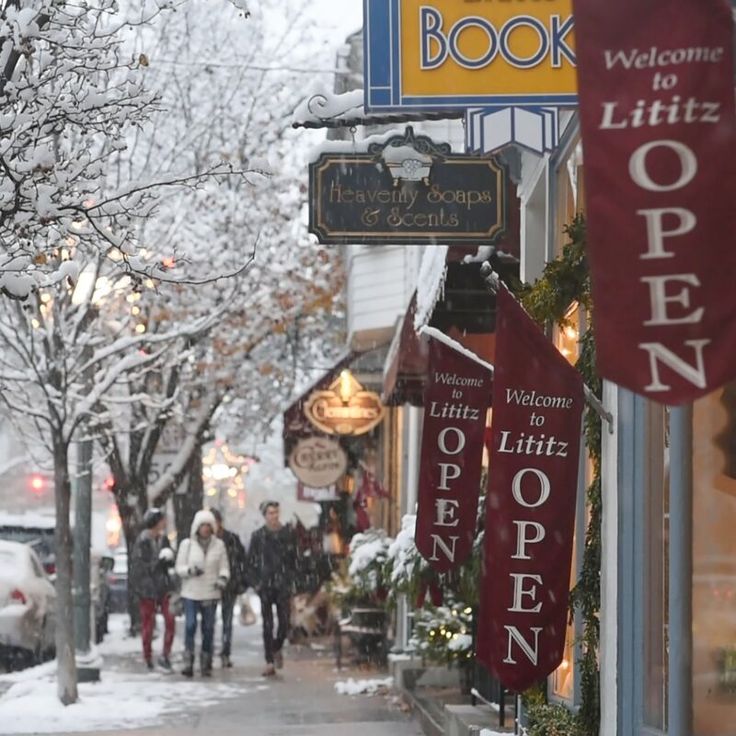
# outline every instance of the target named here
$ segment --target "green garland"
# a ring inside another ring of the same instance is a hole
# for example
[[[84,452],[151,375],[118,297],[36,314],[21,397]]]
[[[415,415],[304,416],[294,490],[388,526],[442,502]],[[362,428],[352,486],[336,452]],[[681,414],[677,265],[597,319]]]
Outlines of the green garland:
[[[600,605],[601,534],[602,508],[601,485],[601,420],[595,411],[588,406],[584,419],[584,434],[593,469],[593,479],[587,491],[589,518],[580,577],[570,596],[571,611],[580,610],[583,620],[581,679],[582,703],[577,719],[577,727],[581,736],[598,736],[600,723],[600,676],[598,664],[600,629],[598,614]],[[590,314],[592,307],[589,272],[585,253],[586,231],[584,218],[579,214],[564,230],[570,241],[565,244],[561,257],[547,264],[542,276],[533,286],[521,285],[518,295],[524,306],[535,321],[545,328],[552,323],[565,327],[567,314],[571,305],[576,301]],[[597,396],[601,396],[602,385],[595,368],[595,340],[593,328],[589,327],[581,339],[581,351],[576,366],[587,384]],[[532,720],[537,720],[537,726],[550,720],[550,708],[534,705],[530,714]],[[534,734],[557,734],[551,725],[545,730],[534,728]]]

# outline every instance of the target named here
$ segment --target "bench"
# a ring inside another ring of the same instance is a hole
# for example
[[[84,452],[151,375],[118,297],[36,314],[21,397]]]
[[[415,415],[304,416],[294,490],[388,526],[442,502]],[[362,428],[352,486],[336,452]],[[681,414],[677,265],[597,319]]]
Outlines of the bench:
[[[335,631],[335,651],[337,668],[341,670],[343,651],[343,637],[348,637],[352,646],[358,653],[358,661],[374,661],[378,664],[385,665],[387,658],[387,618],[386,611],[381,608],[356,607],[351,610],[349,617],[338,621]]]

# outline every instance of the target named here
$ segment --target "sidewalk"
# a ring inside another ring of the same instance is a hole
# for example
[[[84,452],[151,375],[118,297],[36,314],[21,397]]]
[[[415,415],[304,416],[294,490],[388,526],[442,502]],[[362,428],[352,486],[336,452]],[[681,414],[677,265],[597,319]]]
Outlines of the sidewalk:
[[[48,721],[38,710],[37,728],[29,729],[27,716],[22,731],[7,730],[13,717],[12,703],[0,698],[1,733],[63,733],[67,736],[92,733],[113,736],[236,736],[344,736],[347,730],[353,736],[418,736],[422,730],[399,708],[398,699],[385,691],[375,695],[337,695],[335,683],[342,682],[341,688],[352,692],[358,688],[346,683],[349,679],[385,678],[386,674],[345,669],[337,673],[328,641],[311,646],[290,646],[285,651],[286,666],[276,679],[266,680],[259,675],[263,667],[259,626],[235,626],[234,669],[227,671],[216,668],[211,680],[187,680],[178,674],[145,673],[138,660],[136,641],[110,642],[101,685],[88,685],[82,693],[83,704],[71,708],[92,708],[91,701],[105,688],[112,699],[107,705],[111,730],[85,726],[86,731],[49,730]],[[145,714],[148,708],[155,709],[146,727],[141,729],[138,708]],[[136,689],[132,698],[124,699],[133,684]],[[24,706],[34,707],[29,696]]]

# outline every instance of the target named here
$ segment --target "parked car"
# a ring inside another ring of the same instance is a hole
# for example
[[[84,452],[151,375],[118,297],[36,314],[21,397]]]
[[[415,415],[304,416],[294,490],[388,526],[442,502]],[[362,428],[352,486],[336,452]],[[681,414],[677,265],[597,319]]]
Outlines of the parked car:
[[[54,577],[56,569],[54,532],[55,524],[54,516],[37,513],[22,513],[14,514],[2,513],[0,517],[0,539],[18,542],[31,545],[36,552],[47,574]]]
[[[54,656],[54,644],[56,616],[56,592],[36,553],[28,544],[0,540],[0,657],[6,665],[13,667],[21,663],[40,662]]]
[[[0,540],[13,541],[29,545],[37,554],[45,571],[53,583],[56,573],[56,554],[54,533],[55,521],[53,515],[34,513],[23,513],[15,514],[1,513],[0,518]],[[109,611],[109,593],[107,575],[112,568],[113,562],[112,558],[96,551],[92,551],[90,562],[90,586],[91,600],[94,611],[94,630],[93,635],[96,643],[100,643],[107,632],[107,623]]]
[[[109,612],[127,613],[128,609],[128,557],[127,552],[123,550],[114,552],[112,569],[107,574],[107,586],[109,590]]]

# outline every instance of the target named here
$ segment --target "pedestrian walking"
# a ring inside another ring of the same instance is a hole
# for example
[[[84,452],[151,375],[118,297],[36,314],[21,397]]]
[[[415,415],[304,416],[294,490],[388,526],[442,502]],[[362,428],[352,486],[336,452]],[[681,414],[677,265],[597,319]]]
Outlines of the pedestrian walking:
[[[261,509],[266,523],[253,534],[248,554],[247,576],[249,581],[260,597],[262,610],[264,651],[266,667],[262,674],[267,677],[274,677],[275,669],[283,668],[283,657],[282,648],[289,629],[291,596],[293,591],[294,573],[296,566],[296,539],[294,531],[290,526],[281,524],[279,502],[270,501],[262,505]],[[278,628],[274,637],[273,609],[276,606]]]
[[[231,653],[232,647],[233,615],[235,606],[238,596],[245,592],[248,586],[246,576],[246,567],[247,561],[245,549],[238,535],[224,527],[222,515],[218,509],[211,509],[217,525],[216,530],[216,535],[224,544],[226,549],[230,571],[230,577],[221,598],[222,638],[221,661],[223,669],[232,667]]]
[[[188,677],[193,677],[195,653],[195,638],[199,619],[201,619],[201,635],[202,639],[200,661],[201,674],[206,677],[211,676],[216,612],[218,603],[230,577],[230,572],[225,544],[215,536],[216,520],[209,510],[200,510],[195,515],[191,528],[190,538],[181,541],[176,560],[176,570],[182,581],[181,595],[185,614],[185,664],[182,674]]]
[[[131,561],[131,585],[139,600],[143,654],[145,664],[149,670],[154,670],[152,647],[152,643],[156,612],[160,609],[165,625],[165,630],[162,656],[158,660],[158,665],[167,672],[172,672],[170,658],[175,632],[175,618],[170,608],[170,595],[175,585],[170,573],[174,563],[174,553],[165,534],[165,517],[161,510],[152,508],[145,513],[143,523],[144,527],[134,543]]]

